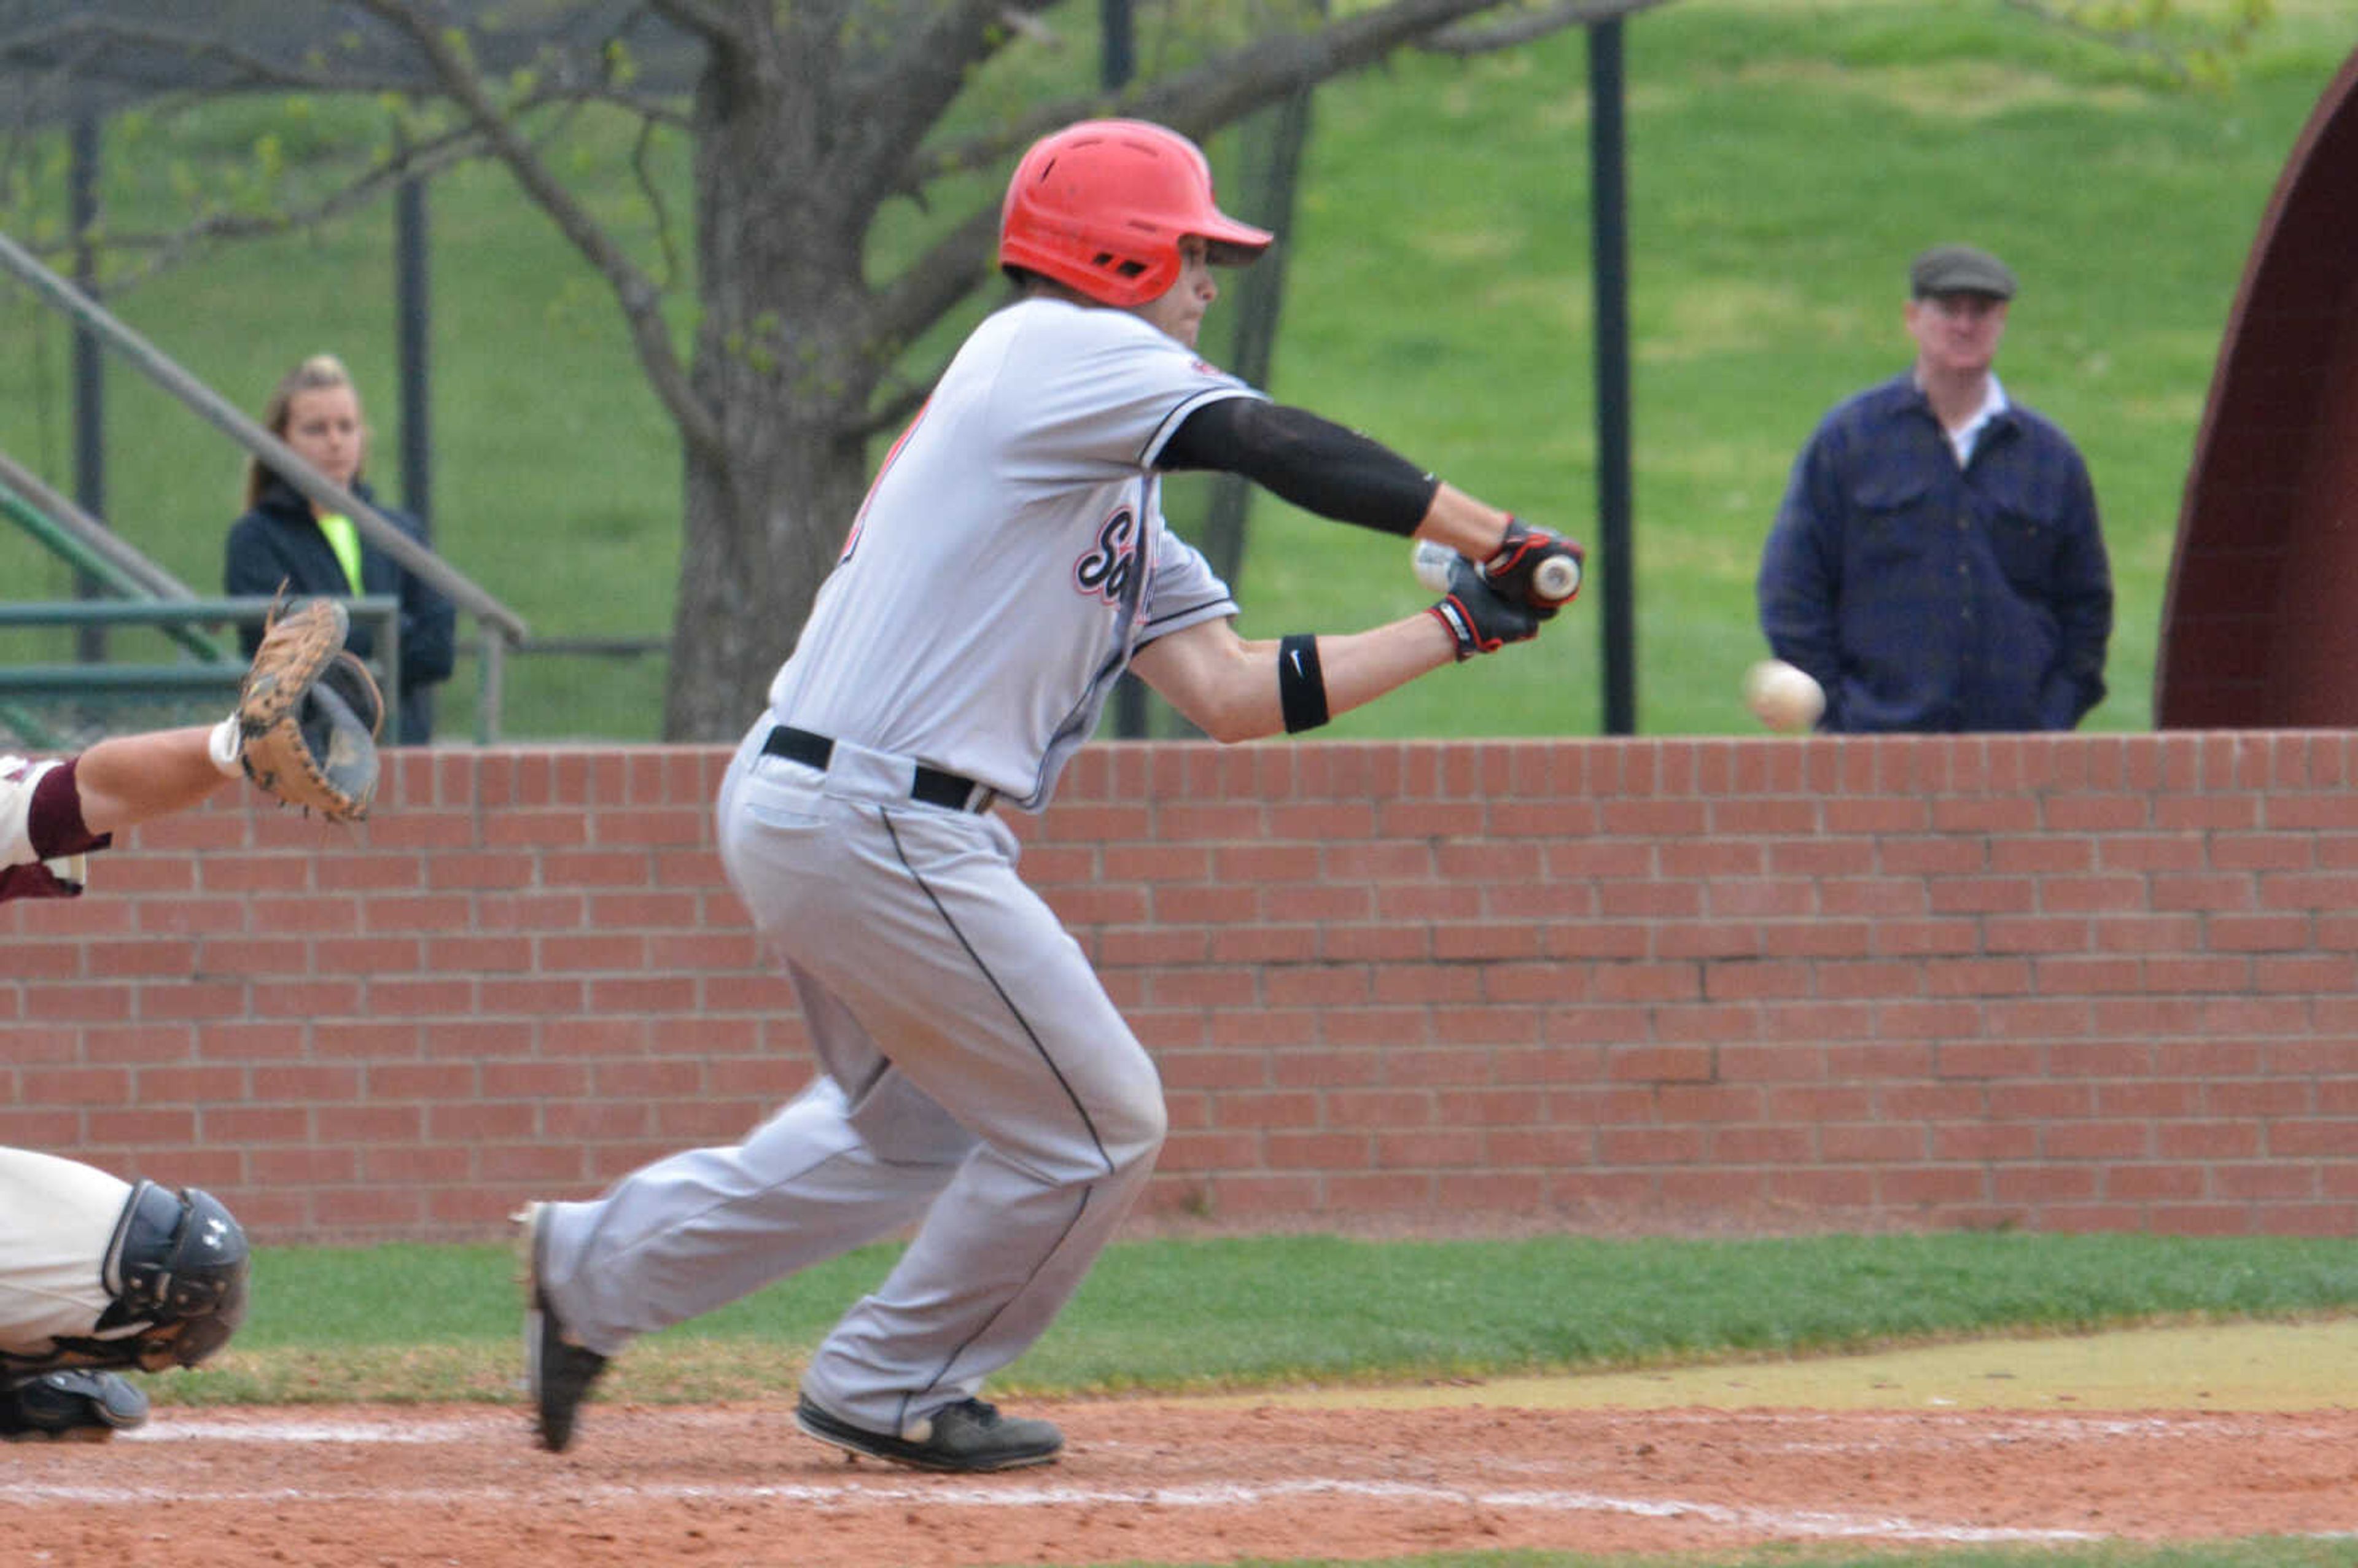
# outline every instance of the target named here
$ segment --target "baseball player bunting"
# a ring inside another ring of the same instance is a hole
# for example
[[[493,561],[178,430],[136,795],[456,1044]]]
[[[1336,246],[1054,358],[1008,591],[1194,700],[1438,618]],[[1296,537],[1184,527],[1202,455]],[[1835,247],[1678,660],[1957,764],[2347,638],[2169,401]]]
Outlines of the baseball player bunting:
[[[1272,237],[1218,211],[1202,152],[1168,128],[1097,120],[1044,137],[1015,168],[1002,208],[1001,257],[1017,297],[974,330],[877,475],[841,556],[719,790],[719,849],[733,884],[794,984],[819,1073],[808,1089],[734,1148],[697,1150],[649,1164],[590,1200],[531,1204],[520,1217],[527,1269],[526,1369],[539,1442],[565,1449],[593,1381],[627,1343],[859,1244],[916,1228],[891,1277],[846,1313],[807,1366],[795,1419],[807,1433],[849,1451],[940,1471],[992,1470],[1054,1460],[1063,1439],[1047,1422],[999,1414],[980,1387],[1046,1330],[1148,1178],[1166,1126],[1156,1068],[1051,910],[1016,874],[1016,841],[992,806],[1040,811],[1127,666],[1216,741],[1234,741],[1309,728],[1468,654],[1531,638],[1556,608],[1529,596],[1530,569],[1492,579],[1469,565],[1434,610],[1348,634],[1243,640],[1229,587],[1163,520],[1159,479],[1176,468],[1236,471],[1313,512],[1489,559],[1516,538],[1535,566],[1556,543],[1348,429],[1269,398],[1196,356],[1217,266],[1249,263]]]

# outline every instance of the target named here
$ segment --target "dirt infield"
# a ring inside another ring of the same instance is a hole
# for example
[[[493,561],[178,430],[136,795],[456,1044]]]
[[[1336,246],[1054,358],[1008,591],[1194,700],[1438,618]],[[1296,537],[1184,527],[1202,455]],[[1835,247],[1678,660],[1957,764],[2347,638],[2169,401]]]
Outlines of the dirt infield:
[[[1791,1409],[1768,1402],[1682,1403],[1671,1374],[1633,1379],[1656,1396],[1593,1403],[1600,1379],[1255,1400],[1112,1400],[1022,1406],[1063,1423],[1070,1446],[1060,1465],[987,1478],[933,1477],[846,1459],[795,1432],[783,1403],[699,1409],[592,1405],[574,1452],[559,1458],[530,1448],[517,1408],[313,1407],[218,1411],[162,1408],[146,1429],[103,1445],[0,1448],[0,1564],[371,1565],[380,1568],[796,1564],[829,1568],[1383,1556],[1450,1549],[1548,1547],[1596,1552],[1689,1551],[1773,1541],[1898,1544],[2186,1541],[2260,1533],[2358,1535],[2358,1424],[2344,1325],[2262,1341],[2205,1330],[2229,1366],[2305,1368],[2310,1409],[2277,1390],[2255,1395],[2186,1357],[2187,1341],[2126,1336],[1931,1351],[1934,1371],[1901,1357],[1697,1371],[1708,1389],[1826,1368],[1866,1395]],[[2102,1410],[2055,1386],[2043,1360],[2093,1369],[2115,1352],[2130,1363],[2178,1368],[2185,1409],[2136,1398]],[[1976,1380],[2006,1394],[1976,1408],[1954,1398]]]

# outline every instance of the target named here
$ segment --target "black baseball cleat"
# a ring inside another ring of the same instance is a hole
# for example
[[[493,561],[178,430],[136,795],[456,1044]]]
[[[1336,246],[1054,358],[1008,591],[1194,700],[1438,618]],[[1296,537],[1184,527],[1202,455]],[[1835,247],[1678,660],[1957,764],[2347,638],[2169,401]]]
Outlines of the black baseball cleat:
[[[1055,1463],[1064,1444],[1056,1426],[1039,1419],[1002,1417],[993,1405],[972,1398],[944,1408],[905,1438],[873,1433],[845,1422],[802,1396],[794,1416],[802,1432],[848,1452],[927,1471],[962,1473],[989,1472]]]
[[[531,1202],[514,1217],[521,1227],[518,1241],[527,1303],[525,1323],[525,1347],[527,1390],[534,1407],[535,1437],[549,1451],[562,1453],[572,1442],[579,1408],[610,1359],[572,1341],[549,1303],[542,1284],[542,1222],[546,1206]]]
[[[0,1387],[0,1438],[10,1442],[38,1441],[105,1442],[118,1431],[134,1429],[146,1423],[150,1407],[147,1396],[117,1373],[80,1369],[52,1371]]]

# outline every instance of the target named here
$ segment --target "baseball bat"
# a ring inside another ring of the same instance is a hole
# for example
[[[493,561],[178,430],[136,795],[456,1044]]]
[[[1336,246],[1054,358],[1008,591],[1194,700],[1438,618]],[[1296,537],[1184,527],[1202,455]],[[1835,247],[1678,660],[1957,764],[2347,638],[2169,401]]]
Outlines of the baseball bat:
[[[1581,567],[1578,561],[1568,556],[1553,556],[1543,560],[1536,566],[1531,581],[1536,594],[1552,603],[1561,604],[1575,596],[1581,583]]]
[[[1581,584],[1581,563],[1568,556],[1552,556],[1537,564],[1531,582],[1536,597],[1550,604],[1559,605],[1574,598]],[[1412,565],[1419,581],[1431,591],[1446,592],[1451,565],[1458,554],[1447,546],[1432,541],[1418,540],[1412,549]]]

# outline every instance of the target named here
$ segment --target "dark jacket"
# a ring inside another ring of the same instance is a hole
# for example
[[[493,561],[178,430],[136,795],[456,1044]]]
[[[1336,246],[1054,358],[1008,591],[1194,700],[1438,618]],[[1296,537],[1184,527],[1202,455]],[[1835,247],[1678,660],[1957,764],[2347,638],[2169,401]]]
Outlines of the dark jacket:
[[[309,502],[274,475],[254,508],[232,524],[226,542],[224,591],[234,596],[274,596],[284,583],[290,594],[352,597],[350,583],[333,548],[312,515]],[[398,744],[426,744],[432,734],[431,687],[448,679],[453,669],[456,616],[450,601],[362,536],[362,589],[368,595],[395,595],[400,600],[398,718],[390,739]],[[381,512],[422,543],[424,531],[413,518],[379,503],[365,482],[354,481],[352,492]],[[348,649],[364,660],[374,657],[374,626],[356,618],[347,641]],[[260,643],[260,626],[242,627],[241,639],[249,656]]]
[[[2081,455],[2056,425],[2016,404],[1991,420],[1962,470],[1924,395],[1905,373],[1843,402],[1825,416],[1799,458],[1763,555],[1757,589],[1761,624],[1774,654],[1813,675],[1827,693],[1822,729],[1844,731],[2069,730],[2102,698],[2114,595],[2092,484]]]

